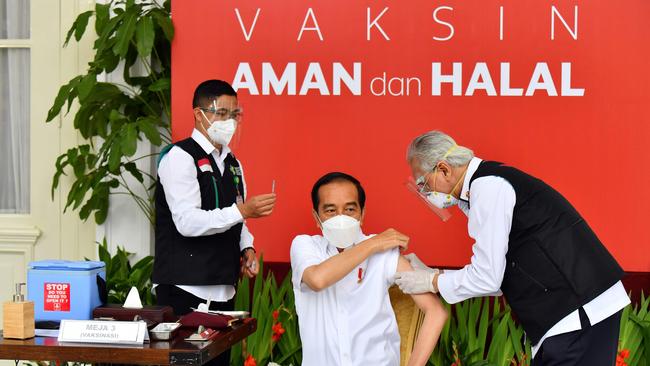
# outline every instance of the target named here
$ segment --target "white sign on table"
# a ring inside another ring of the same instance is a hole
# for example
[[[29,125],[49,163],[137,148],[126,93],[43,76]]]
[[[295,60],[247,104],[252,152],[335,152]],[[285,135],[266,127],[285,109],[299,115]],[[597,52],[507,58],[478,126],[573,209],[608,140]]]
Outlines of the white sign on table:
[[[60,329],[58,338],[58,342],[95,343],[129,345],[141,345],[149,339],[146,323],[141,321],[136,322],[132,321],[107,321],[85,320],[61,320]]]

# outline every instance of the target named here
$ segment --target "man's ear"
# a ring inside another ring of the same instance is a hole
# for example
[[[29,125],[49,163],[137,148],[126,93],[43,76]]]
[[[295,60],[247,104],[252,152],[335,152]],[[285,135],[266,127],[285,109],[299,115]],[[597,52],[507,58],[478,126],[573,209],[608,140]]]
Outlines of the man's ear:
[[[363,225],[363,223],[365,216],[365,206],[362,210],[361,215],[359,221],[360,221],[360,225]]]
[[[203,118],[203,116],[200,109],[198,107],[193,109],[193,113],[195,122],[195,127],[196,127],[202,122]]]
[[[321,229],[322,229],[322,224],[321,226],[320,220],[316,211],[312,210],[312,214],[318,228]]]
[[[442,161],[437,165],[437,170],[441,172],[443,176],[446,180],[451,179],[452,168],[446,161]]]

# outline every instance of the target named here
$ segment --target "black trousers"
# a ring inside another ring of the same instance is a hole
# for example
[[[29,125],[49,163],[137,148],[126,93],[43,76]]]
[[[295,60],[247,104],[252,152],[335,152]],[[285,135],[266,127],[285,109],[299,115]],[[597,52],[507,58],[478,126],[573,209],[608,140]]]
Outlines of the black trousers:
[[[622,310],[602,321],[592,326],[584,310],[580,307],[579,311],[582,329],[577,331],[558,335],[547,338],[533,360],[532,366],[615,366],[619,338],[620,322]]]
[[[192,308],[197,308],[200,303],[204,303],[207,301],[181,289],[174,285],[158,285],[156,287],[157,305],[167,305],[172,307],[176,315],[179,316],[192,312]],[[230,349],[222,353],[205,365],[213,366],[230,366]],[[230,311],[234,310],[234,298],[226,302],[218,302],[212,301],[210,305],[210,310],[217,310]]]

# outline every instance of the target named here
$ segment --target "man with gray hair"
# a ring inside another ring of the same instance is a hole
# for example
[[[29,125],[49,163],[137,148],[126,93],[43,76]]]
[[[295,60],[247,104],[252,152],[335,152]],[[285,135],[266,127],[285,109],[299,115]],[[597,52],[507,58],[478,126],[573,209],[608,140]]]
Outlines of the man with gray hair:
[[[522,325],[533,346],[533,365],[615,365],[621,312],[630,301],[621,281],[623,271],[575,208],[559,193],[544,182],[513,167],[475,157],[470,149],[458,145],[450,136],[438,131],[431,131],[414,139],[408,148],[407,161],[417,182],[417,191],[442,218],[448,217],[447,209],[456,205],[468,216],[468,235],[475,240],[471,262],[458,271],[444,271],[427,267],[413,254],[407,256],[417,271],[396,273],[396,282],[405,293],[439,292],[446,301],[453,304],[472,297],[503,294]]]

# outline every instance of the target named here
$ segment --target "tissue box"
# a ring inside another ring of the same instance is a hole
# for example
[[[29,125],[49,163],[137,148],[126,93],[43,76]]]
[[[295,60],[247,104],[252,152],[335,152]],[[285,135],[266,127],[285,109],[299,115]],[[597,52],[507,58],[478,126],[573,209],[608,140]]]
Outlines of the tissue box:
[[[44,260],[40,261],[30,262],[27,278],[28,299],[35,302],[35,321],[58,321],[65,319],[87,320],[92,318],[92,312],[94,308],[101,305],[105,300],[106,293],[105,280],[105,262],[91,261]]]
[[[149,306],[145,305],[142,309],[137,309],[123,308],[121,304],[109,304],[95,308],[93,311],[93,318],[110,318],[121,321],[132,321],[136,315],[140,315],[145,321],[155,324],[166,322],[172,322],[176,320],[172,307],[168,306],[156,306],[158,305]]]

